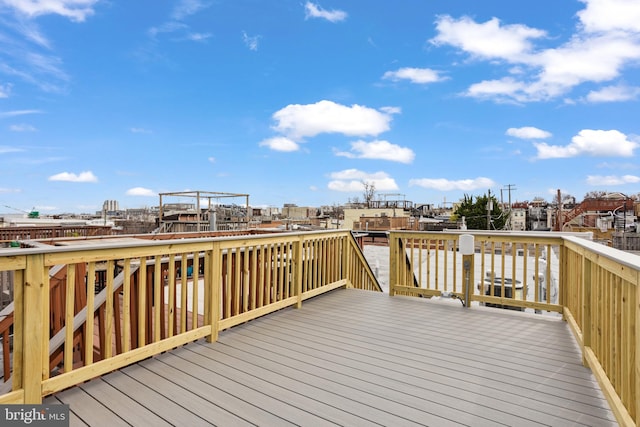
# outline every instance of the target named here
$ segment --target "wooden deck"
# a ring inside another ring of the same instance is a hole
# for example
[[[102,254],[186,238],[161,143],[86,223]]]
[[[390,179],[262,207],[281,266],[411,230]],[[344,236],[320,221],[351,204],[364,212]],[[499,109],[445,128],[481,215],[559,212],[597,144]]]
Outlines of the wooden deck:
[[[609,407],[590,371],[582,366],[580,352],[566,324],[560,320],[484,307],[467,309],[455,302],[435,302],[420,298],[392,297],[381,293],[341,289],[305,302],[302,309],[285,309],[220,333],[219,341],[210,345],[201,340],[46,398],[45,404],[68,403],[72,412],[71,425],[117,426],[124,425],[144,426],[253,425],[276,426],[369,425],[494,426],[586,425],[599,427],[617,425]]]

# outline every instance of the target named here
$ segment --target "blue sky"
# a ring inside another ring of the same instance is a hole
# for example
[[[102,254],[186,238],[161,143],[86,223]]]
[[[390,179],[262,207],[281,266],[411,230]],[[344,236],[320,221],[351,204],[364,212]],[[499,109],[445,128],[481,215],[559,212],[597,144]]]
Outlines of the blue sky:
[[[500,0],[402,1],[360,0],[279,1],[233,0],[120,1],[115,0],[0,0],[0,213],[35,208],[43,213],[99,211],[104,200],[118,200],[122,209],[158,205],[158,192],[198,191],[249,193],[252,206],[281,206],[286,203],[310,206],[341,204],[363,195],[363,183],[373,184],[379,196],[439,205],[459,199],[465,194],[503,193],[512,186],[512,200],[552,199],[557,189],[581,199],[591,190],[636,193],[640,191],[639,135],[640,113],[640,3],[636,0],[582,0],[522,2]]]

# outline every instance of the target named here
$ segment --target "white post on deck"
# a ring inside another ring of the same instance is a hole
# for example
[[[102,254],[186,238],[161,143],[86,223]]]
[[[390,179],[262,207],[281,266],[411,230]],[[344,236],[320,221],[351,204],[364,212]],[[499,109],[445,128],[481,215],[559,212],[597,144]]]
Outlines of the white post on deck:
[[[473,259],[475,251],[475,247],[474,236],[469,234],[464,234],[459,236],[459,250],[463,257],[464,283],[464,295],[465,307],[469,308],[471,304],[471,289],[473,285]]]

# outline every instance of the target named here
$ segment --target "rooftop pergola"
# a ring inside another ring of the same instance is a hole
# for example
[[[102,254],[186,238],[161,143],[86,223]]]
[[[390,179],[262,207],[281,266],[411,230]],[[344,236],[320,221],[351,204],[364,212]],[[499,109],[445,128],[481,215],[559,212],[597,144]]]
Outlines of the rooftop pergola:
[[[200,231],[199,225],[202,220],[201,215],[202,215],[200,203],[201,199],[206,199],[208,201],[207,205],[209,210],[211,211],[212,199],[231,198],[238,198],[242,197],[245,198],[245,204],[247,211],[247,215],[250,216],[249,205],[249,194],[220,192],[198,191],[186,191],[182,192],[175,192],[159,193],[159,221],[161,224],[164,216],[163,207],[163,197],[171,197],[194,198],[196,199],[196,206],[198,229]]]

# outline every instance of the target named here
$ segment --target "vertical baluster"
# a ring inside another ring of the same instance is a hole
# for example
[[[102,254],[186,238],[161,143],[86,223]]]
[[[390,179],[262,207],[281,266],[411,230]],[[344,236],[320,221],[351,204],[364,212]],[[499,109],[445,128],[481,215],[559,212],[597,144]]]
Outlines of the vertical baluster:
[[[70,264],[66,266],[66,275],[65,310],[65,330],[64,353],[64,372],[70,372],[73,368],[73,363],[74,331],[73,325],[75,302],[75,272],[76,274],[75,264]]]

